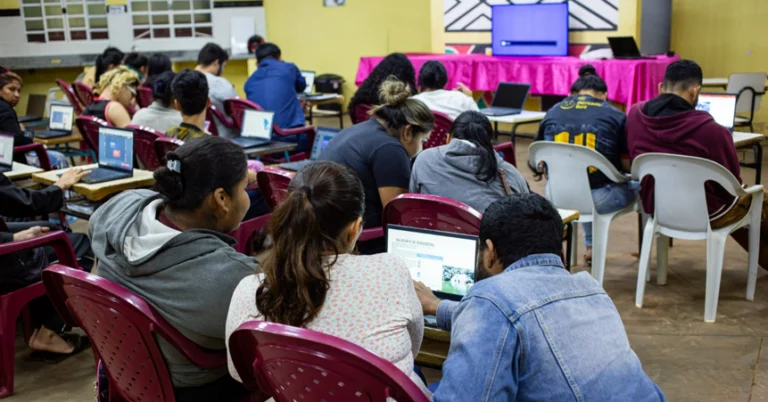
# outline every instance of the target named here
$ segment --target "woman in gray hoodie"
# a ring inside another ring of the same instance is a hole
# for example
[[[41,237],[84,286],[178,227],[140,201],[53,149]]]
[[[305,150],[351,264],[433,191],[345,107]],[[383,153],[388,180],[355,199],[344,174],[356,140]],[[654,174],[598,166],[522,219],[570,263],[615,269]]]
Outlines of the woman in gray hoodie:
[[[510,194],[529,193],[529,188],[527,183],[514,166],[506,162],[494,151],[492,142],[493,128],[487,117],[479,112],[468,111],[459,115],[452,125],[447,145],[428,149],[419,154],[413,166],[409,192],[441,196],[464,203],[482,213],[492,203]]]

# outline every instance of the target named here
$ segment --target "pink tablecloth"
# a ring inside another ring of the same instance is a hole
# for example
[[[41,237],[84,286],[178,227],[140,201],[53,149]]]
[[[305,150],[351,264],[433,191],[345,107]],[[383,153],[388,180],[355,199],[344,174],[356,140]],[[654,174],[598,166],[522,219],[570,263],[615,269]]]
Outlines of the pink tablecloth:
[[[654,60],[582,60],[576,57],[499,57],[480,55],[454,55],[436,54],[434,55],[409,55],[417,73],[423,64],[430,60],[438,60],[445,65],[449,77],[448,88],[455,88],[460,81],[476,91],[495,91],[499,82],[525,82],[531,84],[531,93],[538,95],[568,95],[572,84],[578,77],[578,69],[585,64],[593,64],[597,72],[608,84],[608,99],[625,104],[629,107],[635,103],[651,99],[658,94],[658,85],[663,79],[666,66],[679,58],[660,56]],[[384,57],[362,57],[360,61],[356,78],[358,87]]]

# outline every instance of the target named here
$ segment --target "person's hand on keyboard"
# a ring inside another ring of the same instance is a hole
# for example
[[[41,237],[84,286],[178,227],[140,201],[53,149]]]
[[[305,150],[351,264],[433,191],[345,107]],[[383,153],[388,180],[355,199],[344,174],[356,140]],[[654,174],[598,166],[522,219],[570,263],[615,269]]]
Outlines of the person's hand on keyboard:
[[[64,190],[69,190],[72,186],[80,181],[82,177],[90,173],[90,170],[84,170],[81,168],[73,168],[66,171],[60,176],[58,180],[54,185]]]

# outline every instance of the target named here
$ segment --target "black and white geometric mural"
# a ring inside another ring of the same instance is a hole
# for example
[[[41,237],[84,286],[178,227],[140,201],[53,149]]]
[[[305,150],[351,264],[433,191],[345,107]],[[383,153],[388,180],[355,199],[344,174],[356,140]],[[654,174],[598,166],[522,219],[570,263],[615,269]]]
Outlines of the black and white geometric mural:
[[[619,14],[619,0],[444,0],[444,24],[446,32],[485,32],[491,30],[491,7],[495,5],[516,4],[561,3],[568,1],[569,5],[569,26],[571,31],[617,31]]]

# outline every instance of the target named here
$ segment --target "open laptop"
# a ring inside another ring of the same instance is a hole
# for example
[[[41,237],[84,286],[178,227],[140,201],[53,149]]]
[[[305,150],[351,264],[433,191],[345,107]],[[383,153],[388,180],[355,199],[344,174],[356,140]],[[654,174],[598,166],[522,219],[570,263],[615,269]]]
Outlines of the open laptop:
[[[624,37],[609,37],[608,40],[614,59],[656,59],[653,57],[646,57],[642,56],[635,40],[633,36],[628,36]]]
[[[13,163],[14,145],[14,136],[2,134],[0,134],[0,173],[8,172],[12,170]]]
[[[501,82],[498,86],[492,101],[491,107],[480,109],[481,112],[489,116],[501,116],[519,114],[521,113],[528,96],[530,85],[521,83],[505,83]]]
[[[303,93],[298,95],[302,98],[308,98],[322,96],[323,94],[313,92],[314,88],[314,82],[316,77],[316,73],[314,71],[310,71],[302,70],[301,74],[304,78],[306,83],[306,87]]]
[[[47,130],[35,132],[35,137],[44,139],[61,137],[71,135],[74,116],[74,109],[72,106],[60,105],[51,105],[49,120],[49,129]]]
[[[84,176],[81,180],[83,183],[92,184],[121,179],[133,176],[134,144],[134,132],[130,130],[121,129],[109,127],[99,127],[99,131],[98,135],[99,139],[99,167],[91,170],[90,174]]]
[[[310,163],[320,158],[321,153],[329,143],[341,130],[329,128],[322,127],[324,128],[318,128],[309,160],[288,163],[278,166],[282,169],[292,171],[298,171]]]
[[[272,126],[273,127],[274,112],[251,110],[244,110],[242,130],[240,137],[233,138],[232,141],[244,148],[248,148],[271,143]]]
[[[697,110],[705,111],[711,114],[716,122],[733,132],[736,114],[737,94],[729,93],[700,93],[698,103],[696,107]]]
[[[26,115],[18,117],[18,123],[25,123],[37,121],[42,120],[45,110],[47,96],[40,94],[30,94],[28,100]]]

